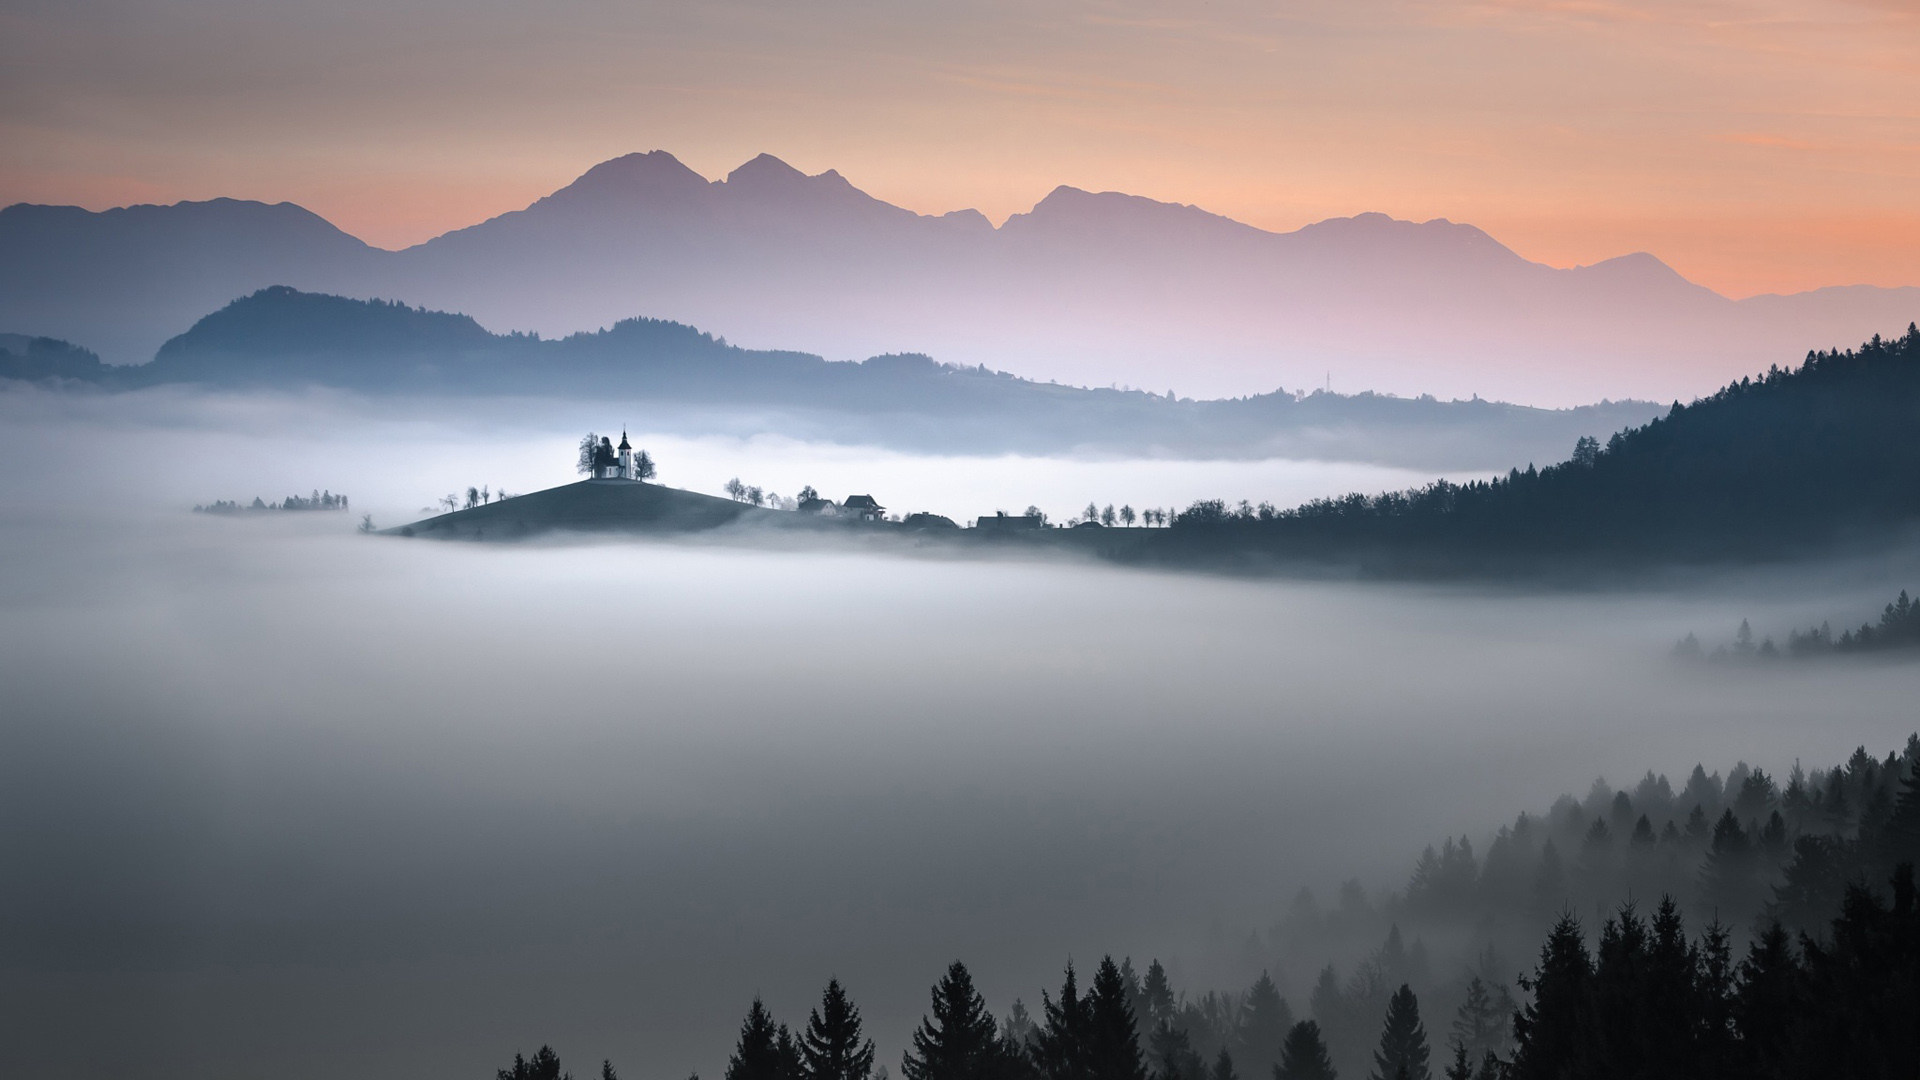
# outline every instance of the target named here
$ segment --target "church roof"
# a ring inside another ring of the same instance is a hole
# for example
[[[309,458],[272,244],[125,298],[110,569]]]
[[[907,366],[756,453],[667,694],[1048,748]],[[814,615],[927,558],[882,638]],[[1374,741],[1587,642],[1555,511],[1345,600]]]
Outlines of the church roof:
[[[631,449],[626,433],[623,428],[622,440],[618,447],[619,450],[626,451]]]

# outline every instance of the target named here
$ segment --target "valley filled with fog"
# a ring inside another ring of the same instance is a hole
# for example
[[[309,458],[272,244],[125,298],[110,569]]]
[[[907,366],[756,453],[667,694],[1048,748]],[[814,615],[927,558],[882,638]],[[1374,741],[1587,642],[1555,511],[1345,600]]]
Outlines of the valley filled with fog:
[[[544,1041],[651,1076],[719,1075],[746,1002],[760,993],[782,1018],[802,1017],[830,974],[852,989],[890,1067],[945,963],[964,958],[996,1013],[1105,953],[1161,959],[1182,986],[1242,988],[1268,963],[1259,937],[1305,886],[1330,903],[1344,880],[1399,890],[1420,848],[1447,835],[1476,837],[1567,792],[1744,760],[1777,773],[1901,745],[1912,727],[1910,670],[1872,661],[1739,670],[1675,664],[1675,640],[1858,622],[1920,576],[1920,557],[1652,580],[1629,590],[1575,592],[1159,574],[1070,561],[980,561],[706,542],[574,539],[512,545],[432,543],[356,534],[362,512],[391,527],[471,484],[520,493],[569,482],[579,435],[628,431],[660,461],[662,483],[716,494],[731,476],[776,492],[870,493],[891,509],[971,517],[1036,504],[1061,519],[1094,502],[1177,508],[1202,497],[1292,505],[1317,496],[1408,487],[1437,475],[1341,462],[926,457],[739,433],[707,437],[584,405],[466,401],[424,413],[341,395],[0,393],[0,656],[5,956],[0,1007],[34,1037],[10,1055],[26,1073],[58,1060],[63,1076],[477,1076]],[[351,513],[194,515],[193,504],[303,494],[316,487],[351,495]],[[1272,972],[1298,1013],[1315,972]]]

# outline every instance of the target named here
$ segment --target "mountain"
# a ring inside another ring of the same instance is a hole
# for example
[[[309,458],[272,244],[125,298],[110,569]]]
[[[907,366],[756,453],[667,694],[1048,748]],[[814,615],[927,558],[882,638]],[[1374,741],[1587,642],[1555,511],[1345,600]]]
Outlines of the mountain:
[[[1506,477],[1460,484],[1440,482],[1418,491],[1322,500],[1280,514],[1229,512],[1224,502],[1201,502],[1184,512],[1151,557],[1177,563],[1255,566],[1300,560],[1360,563],[1389,573],[1562,573],[1597,562],[1622,566],[1800,558],[1846,545],[1878,547],[1908,536],[1920,520],[1920,428],[1920,328],[1910,324],[1903,337],[1812,355],[1794,371],[1774,367],[1758,379],[1744,378],[1689,406],[1675,404],[1665,416],[1615,435],[1605,444],[1583,441],[1570,459],[1543,469],[1511,470]]]
[[[743,349],[683,324],[647,319],[624,319],[608,329],[550,340],[520,334],[494,335],[467,316],[277,287],[258,291],[206,316],[163,346],[149,365],[97,369],[93,380],[118,389],[173,383],[265,388],[321,385],[371,394],[536,396],[640,403],[666,423],[692,406],[753,415],[762,428],[815,439],[880,443],[909,449],[959,453],[1050,453],[1073,450],[1217,457],[1291,456],[1370,461],[1424,468],[1494,469],[1519,461],[1556,458],[1581,435],[1603,434],[1658,413],[1653,403],[1628,401],[1550,411],[1479,400],[1402,399],[1378,394],[1278,393],[1198,401],[1145,392],[1039,383],[988,369],[939,363],[922,354],[885,354],[858,363],[832,362],[804,352]]]
[[[1627,396],[1689,398],[1750,369],[1752,356],[1785,357],[1897,330],[1920,314],[1920,289],[1839,288],[1734,301],[1692,283],[1644,252],[1566,270],[1528,261],[1476,227],[1442,220],[1414,223],[1369,213],[1271,233],[1192,207],[1062,186],[997,228],[976,211],[921,215],[868,196],[832,170],[811,177],[766,154],[711,182],[661,150],[608,160],[536,203],[395,253],[370,248],[298,207],[222,200],[106,211],[19,205],[0,211],[0,325],[87,343],[115,362],[135,362],[225,299],[274,284],[467,312],[485,325],[560,336],[638,314],[708,327],[736,342],[846,357],[913,351],[1067,382],[1173,387],[1186,395],[1228,395],[1335,380],[1342,386],[1565,403]]]

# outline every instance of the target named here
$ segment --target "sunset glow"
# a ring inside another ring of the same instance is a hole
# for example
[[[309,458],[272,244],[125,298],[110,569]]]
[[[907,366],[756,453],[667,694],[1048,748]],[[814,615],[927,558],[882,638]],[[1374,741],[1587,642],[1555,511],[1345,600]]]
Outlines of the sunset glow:
[[[998,221],[1064,184],[1190,203],[1276,231],[1359,211],[1473,222],[1532,260],[1574,266],[1641,249],[1730,297],[1839,284],[1920,285],[1920,5],[1908,0],[1746,3],[1221,3],[1193,9],[1125,3],[923,5],[841,2],[819,5],[565,3],[519,7],[422,0],[398,4],[197,1],[14,6],[1,17],[0,200],[105,206],[226,196],[298,202],[375,245],[398,248],[526,204],[619,153],[664,148],[712,178],[765,150],[811,173],[834,168],[872,195],[927,213],[974,206]]]

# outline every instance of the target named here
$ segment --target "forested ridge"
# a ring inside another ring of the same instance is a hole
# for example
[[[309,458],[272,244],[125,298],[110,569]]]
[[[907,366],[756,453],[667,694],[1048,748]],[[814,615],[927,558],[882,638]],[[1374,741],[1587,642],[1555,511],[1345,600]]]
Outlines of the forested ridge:
[[[1840,766],[1805,771],[1796,763],[1784,783],[1742,762],[1724,777],[1696,765],[1680,789],[1650,771],[1629,791],[1597,780],[1584,800],[1565,796],[1543,815],[1524,814],[1495,834],[1482,858],[1466,836],[1424,851],[1403,890],[1372,900],[1352,881],[1329,911],[1304,892],[1265,936],[1249,942],[1266,968],[1244,991],[1179,992],[1161,963],[1102,958],[1087,983],[1069,961],[1058,988],[1041,991],[1037,1012],[1017,998],[997,1018],[958,960],[933,985],[925,1014],[896,1064],[906,1080],[1426,1080],[1612,1080],[1616,1078],[1896,1078],[1916,1075],[1912,1034],[1920,1009],[1920,911],[1912,880],[1920,852],[1920,734],[1881,760],[1860,747]],[[874,1080],[888,1076],[848,989],[833,979],[803,1024],[782,1024],[758,998],[750,1003],[723,1080]],[[1347,968],[1325,963],[1291,1004],[1282,988],[1287,967],[1386,928],[1383,940]],[[498,1072],[498,1080],[559,1080],[560,1059],[546,1047]]]
[[[176,384],[263,388],[319,385],[364,393],[445,396],[530,395],[823,411],[842,415],[830,428],[968,453],[1008,450],[1048,452],[1090,445],[1245,456],[1344,454],[1416,464],[1444,454],[1448,461],[1507,460],[1514,444],[1545,448],[1584,431],[1603,431],[1654,414],[1654,403],[1621,401],[1555,411],[1482,400],[1444,401],[1370,393],[1274,392],[1200,401],[1168,390],[1055,385],[977,366],[945,364],[919,353],[896,353],[845,363],[798,351],[744,348],[685,324],[650,318],[627,318],[603,329],[549,339],[527,334],[490,332],[466,315],[275,287],[235,300],[161,346],[152,363],[122,367],[92,363],[57,365],[0,354],[0,378],[73,383],[123,389]]]
[[[1619,431],[1605,443],[1582,437],[1568,460],[1542,468],[1511,469],[1505,477],[1460,483],[1442,480],[1414,491],[1320,499],[1287,511],[1204,499],[1179,514],[1165,541],[1140,552],[1177,561],[1304,557],[1366,560],[1383,569],[1498,569],[1573,556],[1628,562],[1653,557],[1706,560],[1791,556],[1854,537],[1879,537],[1920,517],[1920,329],[1911,326],[1898,340],[1873,339],[1857,349],[1810,353],[1798,369],[1770,368],[1636,428]]]

